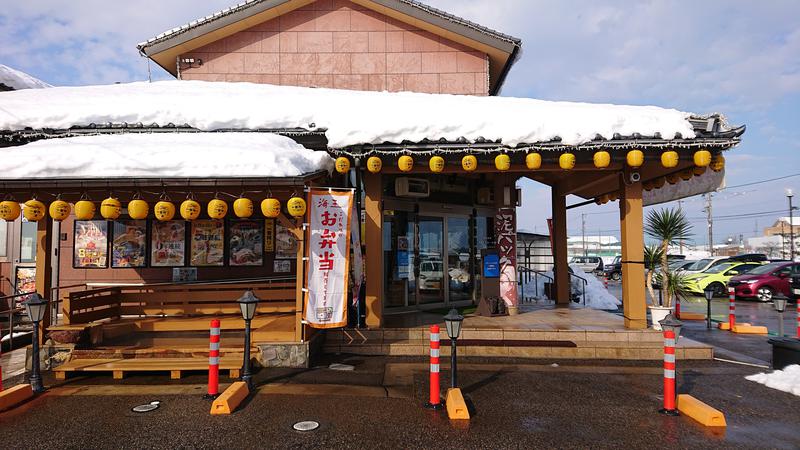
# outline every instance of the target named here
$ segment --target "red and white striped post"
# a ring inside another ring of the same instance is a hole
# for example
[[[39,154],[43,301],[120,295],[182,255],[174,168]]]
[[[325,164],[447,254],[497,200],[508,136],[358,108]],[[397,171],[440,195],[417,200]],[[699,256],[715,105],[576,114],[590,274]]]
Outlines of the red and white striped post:
[[[2,375],[2,365],[0,365],[0,392],[4,391],[3,390]],[[2,342],[0,339],[0,360],[2,357]],[[0,326],[0,337],[2,337],[2,329]],[[800,327],[798,329],[799,333],[800,331]],[[800,316],[799,315],[799,319],[800,321]],[[10,338],[11,340],[11,335]],[[800,326],[800,322],[799,323]]]
[[[213,399],[219,396],[219,362],[220,340],[220,319],[214,319],[211,321],[209,355],[209,364],[208,387],[207,394],[203,397]]]
[[[604,287],[607,291],[608,289],[608,277],[606,276],[604,276],[604,282],[603,280],[604,286]]]
[[[797,303],[796,301],[797,323],[797,338],[799,338],[800,340],[800,301],[798,301]]]
[[[676,296],[675,314],[675,318],[680,319],[681,311],[681,307],[680,296]]]
[[[736,307],[735,300],[735,290],[732,286],[728,288],[729,296],[729,330],[732,331],[735,326],[735,311]]]
[[[429,402],[425,404],[425,408],[436,410],[443,408],[440,396],[440,330],[438,325],[432,325],[430,328],[430,379]]]
[[[663,407],[659,412],[666,415],[677,416],[678,412],[676,408],[676,391],[675,376],[676,372],[675,347],[675,332],[671,329],[664,329],[663,333],[664,339],[664,364],[663,362],[664,374]]]

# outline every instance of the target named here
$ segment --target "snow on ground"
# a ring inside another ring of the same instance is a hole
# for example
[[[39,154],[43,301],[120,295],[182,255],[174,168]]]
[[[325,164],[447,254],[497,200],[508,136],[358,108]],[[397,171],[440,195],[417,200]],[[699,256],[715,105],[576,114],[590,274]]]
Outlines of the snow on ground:
[[[170,133],[100,135],[41,140],[23,146],[0,148],[0,179],[51,178],[148,177],[169,178],[202,177],[292,177],[333,168],[333,160],[327,153],[307,149],[287,137],[269,133]]]
[[[28,74],[4,65],[0,63],[0,83],[1,83],[16,90],[31,89],[50,88],[52,86]]]
[[[587,281],[585,292],[586,294],[586,307],[594,309],[609,310],[616,310],[621,303],[616,297],[609,293],[600,280],[592,274],[586,273],[577,265],[570,265],[574,273]],[[519,296],[544,298],[544,283],[552,280],[554,275],[552,271],[542,272],[542,276],[535,277],[531,277],[530,281],[526,280],[523,274],[523,286],[518,287]],[[582,299],[583,291],[583,282],[576,275],[571,278],[571,291],[573,295],[581,296],[581,303],[570,303],[571,306],[578,307],[583,307]]]
[[[748,380],[762,384],[768,387],[786,392],[800,397],[800,365],[788,365],[782,370],[777,370],[770,373],[761,373],[745,377]]]
[[[544,142],[559,136],[564,144],[577,145],[594,139],[597,133],[610,140],[616,132],[626,136],[637,132],[649,137],[658,132],[669,140],[679,131],[686,139],[695,136],[688,119],[690,113],[650,106],[629,106],[545,101],[524,98],[463,96],[436,94],[372,92],[281,86],[261,84],[190,81],[161,81],[99,86],[68,87],[0,93],[0,130],[59,128],[96,123],[188,124],[201,130],[311,127],[326,128],[330,147],[337,148],[360,144],[447,139],[454,140],[464,137],[474,142],[479,136],[491,140],[501,139],[507,145]]]

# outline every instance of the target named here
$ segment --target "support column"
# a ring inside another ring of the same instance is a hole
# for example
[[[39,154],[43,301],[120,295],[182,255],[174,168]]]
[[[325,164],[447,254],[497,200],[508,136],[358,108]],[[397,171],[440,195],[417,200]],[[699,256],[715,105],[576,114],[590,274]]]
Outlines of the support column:
[[[40,344],[44,343],[45,329],[50,326],[51,320],[51,310],[53,303],[52,277],[53,247],[52,219],[48,217],[37,222],[37,239],[36,272],[35,279],[36,291],[41,297],[49,302],[43,319],[40,323],[39,338]]]
[[[496,247],[500,265],[499,293],[508,308],[509,314],[513,315],[518,312],[519,302],[517,286],[516,235],[517,231],[516,220],[516,197],[515,180],[506,174],[497,174],[494,179],[495,205],[494,231]]]
[[[622,296],[625,328],[642,329],[647,328],[644,263],[643,207],[642,202],[642,184],[638,182],[629,184],[623,183],[620,201],[620,208],[622,260]]]
[[[381,205],[382,201],[382,182],[380,174],[364,173],[365,198],[364,207],[366,219],[365,230],[365,238],[366,254],[365,258],[366,294],[366,326],[372,328],[381,327],[383,318],[382,311],[384,270],[383,265],[383,238],[382,234],[383,214]]]
[[[566,195],[562,194],[563,193],[555,186],[551,188],[552,204],[552,241],[554,265],[554,284],[555,299],[558,306],[565,306],[569,305],[571,298],[571,282],[568,270],[567,239],[567,230]]]

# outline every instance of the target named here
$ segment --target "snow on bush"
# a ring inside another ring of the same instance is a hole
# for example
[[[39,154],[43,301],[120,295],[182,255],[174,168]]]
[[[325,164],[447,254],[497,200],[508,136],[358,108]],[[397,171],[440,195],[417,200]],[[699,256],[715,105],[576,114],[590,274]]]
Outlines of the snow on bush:
[[[4,65],[0,63],[0,83],[16,90],[31,89],[50,88],[52,86],[28,74]]]
[[[744,377],[748,380],[753,381],[774,389],[800,396],[800,365],[788,365],[782,370],[777,370],[770,373],[761,373]]]

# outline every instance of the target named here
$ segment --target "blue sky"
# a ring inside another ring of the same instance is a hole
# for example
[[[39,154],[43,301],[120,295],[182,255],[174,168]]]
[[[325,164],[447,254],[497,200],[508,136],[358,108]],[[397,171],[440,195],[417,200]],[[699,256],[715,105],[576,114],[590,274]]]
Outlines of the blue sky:
[[[523,39],[523,56],[511,72],[502,95],[546,99],[664,106],[699,113],[722,112],[733,125],[748,124],[743,143],[727,155],[727,184],[732,186],[800,173],[800,20],[800,1],[647,1],[425,0],[428,4]],[[237,0],[172,0],[168,2],[151,0],[118,2],[75,0],[67,8],[59,1],[29,0],[22,2],[6,2],[0,14],[0,63],[15,67],[55,85],[76,85],[133,81],[147,79],[147,63],[137,53],[135,44],[163,31],[231,5]],[[749,237],[773,222],[787,207],[785,188],[800,189],[800,177],[721,191],[714,198],[715,242],[739,233]],[[525,204],[519,214],[520,228],[544,231],[550,203],[549,187],[522,180]],[[617,203],[571,210],[568,216],[570,233],[580,233],[581,213],[586,213],[588,232],[619,233]],[[682,205],[695,225],[695,241],[703,244],[707,238],[700,197],[685,200]],[[153,65],[153,79],[169,78],[165,72]],[[766,212],[764,215],[744,218],[740,214]]]

